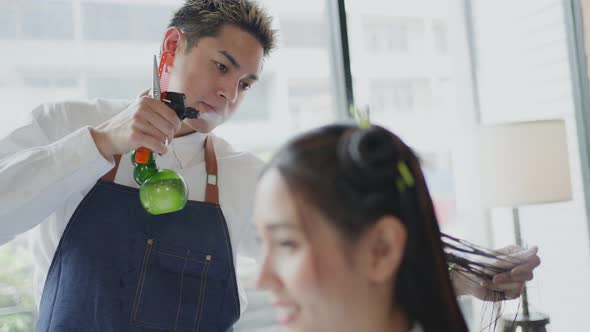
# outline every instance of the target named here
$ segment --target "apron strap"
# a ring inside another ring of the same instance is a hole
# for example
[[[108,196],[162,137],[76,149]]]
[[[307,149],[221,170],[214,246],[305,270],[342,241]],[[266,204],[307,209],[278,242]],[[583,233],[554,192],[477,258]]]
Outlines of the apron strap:
[[[218,178],[217,160],[212,137],[208,136],[205,141],[205,152],[206,174],[206,184],[205,201],[214,204],[219,205],[219,192],[217,184]],[[115,178],[121,158],[121,155],[114,155],[115,166],[100,179],[106,182],[114,182]]]
[[[216,155],[213,143],[213,138],[210,136],[208,136],[205,141],[205,150],[206,176],[206,184],[205,201],[214,204],[219,205],[219,192],[217,184],[218,180],[218,172]]]
[[[121,159],[121,155],[114,155],[115,166],[107,173],[100,179],[106,182],[114,182],[114,181],[118,168]]]

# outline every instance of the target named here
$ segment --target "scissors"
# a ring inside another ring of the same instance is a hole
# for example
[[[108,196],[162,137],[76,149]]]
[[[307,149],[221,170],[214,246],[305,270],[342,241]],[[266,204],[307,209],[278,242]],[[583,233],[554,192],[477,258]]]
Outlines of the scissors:
[[[154,55],[153,69],[152,86],[152,94],[153,98],[159,100],[163,102],[176,112],[180,120],[187,118],[194,119],[199,118],[200,112],[193,108],[185,106],[185,100],[186,96],[184,94],[175,92],[164,92],[162,96],[160,84],[160,80],[158,66],[157,57],[158,56]]]

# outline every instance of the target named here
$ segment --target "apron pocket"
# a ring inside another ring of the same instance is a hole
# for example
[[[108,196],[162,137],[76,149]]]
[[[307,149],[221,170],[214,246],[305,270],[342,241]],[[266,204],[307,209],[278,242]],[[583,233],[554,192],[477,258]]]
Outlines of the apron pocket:
[[[213,256],[208,254],[195,252],[188,249],[165,244],[155,239],[148,239],[144,254],[132,311],[131,322],[135,325],[167,330],[184,330],[197,331],[200,323],[202,310],[205,302],[209,278],[217,279],[221,276],[214,277],[216,270]]]

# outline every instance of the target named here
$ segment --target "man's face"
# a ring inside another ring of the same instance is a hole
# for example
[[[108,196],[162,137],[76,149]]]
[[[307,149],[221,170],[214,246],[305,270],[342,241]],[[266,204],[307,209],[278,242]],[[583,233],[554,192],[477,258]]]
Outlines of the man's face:
[[[262,68],[263,58],[263,48],[260,42],[251,34],[229,24],[224,26],[217,37],[204,37],[200,39],[195,47],[186,52],[186,37],[180,32],[176,46],[175,59],[170,78],[168,90],[186,94],[186,105],[201,111],[199,119],[184,119],[183,126],[202,133],[209,132],[232,116],[240,104],[248,89],[252,87],[258,79]],[[168,33],[164,43],[165,50],[169,35]]]

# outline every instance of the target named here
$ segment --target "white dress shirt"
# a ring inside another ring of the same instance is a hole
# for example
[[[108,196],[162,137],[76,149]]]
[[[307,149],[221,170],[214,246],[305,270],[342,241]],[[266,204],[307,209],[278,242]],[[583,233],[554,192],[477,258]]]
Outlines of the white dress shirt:
[[[38,305],[48,270],[64,229],[78,205],[100,177],[114,167],[114,160],[106,160],[99,152],[90,134],[89,128],[100,124],[122,111],[129,105],[130,101],[116,101],[99,99],[87,102],[66,102],[43,105],[33,110],[23,125],[0,139],[0,193],[0,245],[9,241],[17,235],[35,227],[32,238],[32,247],[35,266],[34,290]],[[218,161],[219,201],[228,226],[236,263],[242,311],[247,307],[242,279],[251,280],[252,266],[244,266],[253,262],[256,244],[253,225],[250,218],[256,181],[263,163],[251,154],[236,151],[223,139],[214,136],[214,144]],[[206,136],[198,132],[172,140],[166,155],[156,157],[159,168],[173,169],[183,176],[188,186],[190,200],[204,201],[206,178],[203,143]],[[133,178],[133,166],[130,161],[130,155],[123,155],[114,181],[119,184],[138,188]],[[248,276],[240,276],[240,271],[248,271]]]

